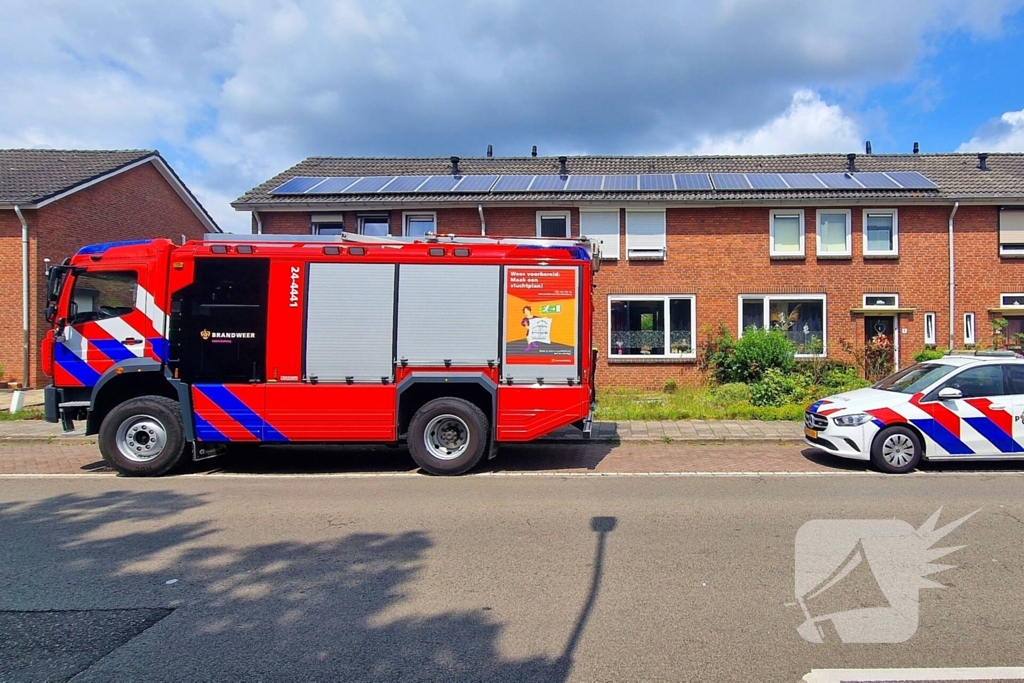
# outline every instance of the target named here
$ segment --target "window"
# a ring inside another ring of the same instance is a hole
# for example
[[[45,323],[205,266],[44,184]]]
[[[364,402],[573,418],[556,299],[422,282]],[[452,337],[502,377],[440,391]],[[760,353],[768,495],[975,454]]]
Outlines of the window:
[[[926,389],[943,377],[956,370],[957,366],[947,364],[925,363],[919,363],[898,372],[874,384],[871,388],[913,395]]]
[[[937,390],[948,387],[960,389],[963,398],[987,397],[1004,395],[1004,381],[1003,366],[999,364],[988,364],[967,369],[944,382]]]
[[[1007,364],[1003,366],[1006,372],[1005,379],[1006,384],[1005,388],[1008,394],[1024,394],[1024,365],[1014,364]]]
[[[864,308],[870,308],[874,307],[881,308],[894,308],[898,306],[898,295],[894,294],[865,294],[863,300]]]
[[[898,254],[898,229],[897,210],[865,210],[863,216],[863,229],[864,235],[863,252],[864,256],[894,256]]]
[[[427,232],[437,233],[437,227],[436,213],[409,213],[403,214],[404,232],[404,236],[417,237],[425,236]]]
[[[312,219],[311,233],[317,235],[340,235],[344,229],[344,219],[342,214],[313,214]]]
[[[114,318],[125,315],[133,311],[135,307],[138,275],[135,271],[94,271],[79,274],[75,280],[72,292],[72,309],[70,319],[71,324]]]
[[[926,312],[924,315],[924,343],[927,345],[936,345],[936,314],[933,312]]]
[[[801,258],[805,256],[804,221],[804,212],[800,210],[789,211],[773,210],[770,214],[770,257],[790,257]]]
[[[556,238],[563,239],[571,236],[571,230],[570,213],[566,211],[537,212],[537,236],[543,238]]]
[[[838,257],[851,257],[850,210],[817,210],[817,254],[819,258]]]
[[[627,259],[640,260],[664,260],[666,256],[666,211],[630,211],[626,210],[626,241]]]
[[[609,211],[588,211],[580,210],[580,236],[589,237],[597,240],[600,244],[601,258],[615,260],[619,259],[620,243],[620,214],[619,210]]]
[[[1024,256],[1024,209],[1001,209],[999,213],[999,235],[1000,255],[1007,256]]]
[[[786,333],[796,347],[797,355],[806,356],[826,356],[825,317],[825,295],[772,296],[740,296],[740,336],[749,327],[779,329]]]
[[[609,298],[609,354],[614,357],[629,356],[656,357],[695,357],[693,334],[695,326],[695,305],[693,296],[619,296]]]
[[[1002,308],[1020,308],[1024,311],[1024,294],[1017,293],[1015,294],[1004,294],[1001,295],[1000,304]]]
[[[361,216],[358,218],[359,234],[371,236],[385,236],[389,235],[389,220],[387,215],[375,215],[373,216]]]
[[[964,313],[964,345],[975,345],[975,316],[974,312]]]

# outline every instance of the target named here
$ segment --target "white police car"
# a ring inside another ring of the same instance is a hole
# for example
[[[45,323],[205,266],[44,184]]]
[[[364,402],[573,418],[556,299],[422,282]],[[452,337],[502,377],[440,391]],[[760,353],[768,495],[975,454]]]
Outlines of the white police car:
[[[1024,458],[1024,360],[1010,352],[978,352],[971,355],[953,355],[913,365],[869,387],[828,397],[809,406],[805,414],[805,442],[827,453],[851,459],[868,460],[882,472],[909,473],[922,460],[968,460]]]

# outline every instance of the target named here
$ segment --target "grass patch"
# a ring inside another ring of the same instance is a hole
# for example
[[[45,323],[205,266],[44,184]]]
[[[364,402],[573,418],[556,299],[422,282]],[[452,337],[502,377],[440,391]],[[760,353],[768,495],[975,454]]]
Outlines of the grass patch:
[[[715,392],[707,388],[681,387],[671,394],[618,389],[599,391],[596,415],[598,420],[615,421],[641,420],[646,421],[692,419],[716,420],[731,419],[748,419],[768,421],[802,421],[806,404],[758,407],[728,392]]]
[[[36,420],[43,420],[45,416],[41,408],[29,408],[13,413],[8,410],[0,410],[0,421]]]

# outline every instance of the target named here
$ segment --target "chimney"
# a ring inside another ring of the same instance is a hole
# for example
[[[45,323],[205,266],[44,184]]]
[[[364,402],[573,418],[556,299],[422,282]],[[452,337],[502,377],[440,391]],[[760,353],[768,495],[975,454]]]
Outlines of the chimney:
[[[559,156],[558,159],[560,167],[559,174],[562,176],[568,176],[567,161],[567,156]]]
[[[856,168],[855,164],[856,154],[851,153],[847,155],[848,167],[848,172],[856,172]]]
[[[988,153],[978,153],[979,169],[982,171],[988,171],[987,163],[987,159],[989,155]]]
[[[490,144],[487,145],[486,156],[488,158],[492,158],[493,156],[493,146]]]
[[[915,141],[913,144],[913,149],[912,153],[916,155],[917,153],[918,155],[920,151],[920,147],[919,142]]]
[[[872,154],[872,147],[871,142],[869,139],[865,144],[865,154],[870,155]]]
[[[452,166],[452,175],[456,176],[460,175],[459,167],[458,166],[460,159],[458,156],[451,156],[450,159]]]
[[[535,145],[532,146],[531,156],[533,157],[537,157],[537,146]]]

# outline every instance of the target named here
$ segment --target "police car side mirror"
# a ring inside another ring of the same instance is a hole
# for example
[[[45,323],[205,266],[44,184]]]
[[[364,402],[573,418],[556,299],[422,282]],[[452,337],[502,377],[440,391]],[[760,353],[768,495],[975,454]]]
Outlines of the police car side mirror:
[[[959,399],[963,397],[962,391],[954,387],[943,387],[938,393],[938,397],[940,400]]]

